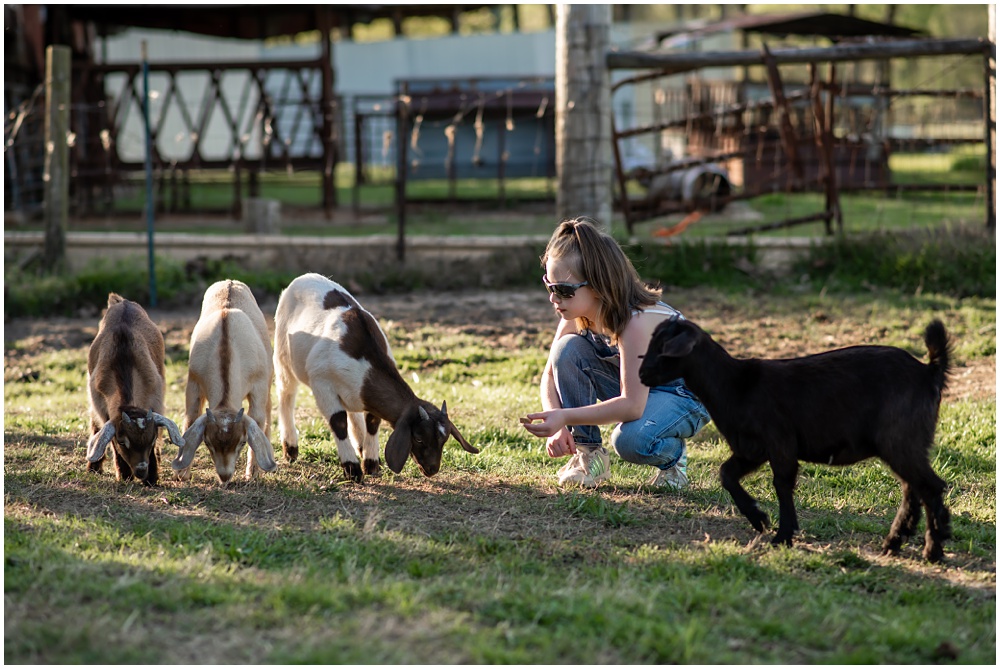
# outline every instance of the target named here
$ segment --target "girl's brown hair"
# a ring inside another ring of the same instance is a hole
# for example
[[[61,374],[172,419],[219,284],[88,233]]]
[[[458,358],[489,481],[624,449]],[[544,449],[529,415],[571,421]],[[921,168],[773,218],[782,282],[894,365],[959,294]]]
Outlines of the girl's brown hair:
[[[598,323],[615,344],[632,316],[632,311],[656,304],[661,294],[661,290],[649,287],[643,282],[632,264],[613,237],[600,230],[592,219],[581,217],[564,221],[557,227],[549,241],[541,261],[543,268],[549,259],[560,259],[567,263],[582,281],[586,281],[598,300]],[[595,325],[586,319],[577,319],[577,326],[581,329],[591,328]]]

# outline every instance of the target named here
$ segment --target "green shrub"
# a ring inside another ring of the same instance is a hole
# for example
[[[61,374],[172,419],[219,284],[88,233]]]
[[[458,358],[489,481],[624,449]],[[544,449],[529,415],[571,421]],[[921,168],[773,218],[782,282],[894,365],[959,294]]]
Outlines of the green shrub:
[[[923,292],[947,294],[962,297],[973,296],[996,297],[996,248],[994,235],[980,230],[961,228],[952,230],[926,231],[918,233],[878,233],[842,238],[828,244],[814,245],[808,258],[797,266],[798,275],[807,274],[813,281],[835,289],[855,290],[872,286],[888,287],[908,293]]]
[[[638,244],[626,246],[625,250],[643,279],[658,282],[662,285],[681,287],[710,286],[721,288],[732,287],[746,287],[749,283],[756,284],[755,280],[739,269],[740,266],[752,265],[756,257],[756,250],[752,243],[745,245],[730,245],[723,242],[693,239],[665,246]]]
[[[93,261],[80,271],[45,274],[5,267],[5,308],[7,317],[34,317],[58,315],[71,316],[106,307],[109,292],[115,292],[142,305],[150,305],[150,291],[148,267],[144,260],[135,258],[113,263],[101,260]],[[259,300],[268,295],[277,295],[295,275],[264,271],[249,272],[231,261],[208,261],[196,263],[186,263],[167,257],[158,257],[155,262],[157,306],[170,308],[180,305],[200,304],[203,292],[213,282],[226,278],[234,278],[252,285]]]

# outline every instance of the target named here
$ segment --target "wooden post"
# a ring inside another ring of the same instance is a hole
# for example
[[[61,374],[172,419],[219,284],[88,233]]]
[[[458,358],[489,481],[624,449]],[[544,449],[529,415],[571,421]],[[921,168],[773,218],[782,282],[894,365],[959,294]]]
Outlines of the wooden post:
[[[985,132],[986,164],[986,183],[987,191],[985,199],[986,207],[986,226],[988,230],[995,231],[996,223],[996,66],[996,25],[995,4],[990,4],[988,9],[989,25],[988,32],[989,42],[986,46],[985,69],[986,78],[985,92],[986,98],[984,111],[987,116]]]
[[[316,5],[317,23],[320,33],[322,90],[321,97],[323,164],[322,186],[323,190],[323,202],[326,220],[332,219],[337,200],[335,179],[336,161],[334,99],[334,78],[332,58],[333,58],[331,40],[332,21],[329,6],[325,5]]]
[[[397,102],[397,164],[396,189],[397,241],[397,260],[405,261],[406,188],[407,160],[407,146],[409,138],[409,109],[410,101],[407,83],[400,84]]]
[[[828,118],[821,99],[822,85],[815,62],[811,63],[809,67],[811,86],[811,100],[815,124],[816,142],[821,160],[819,164],[821,178],[825,187],[825,209],[828,215],[824,222],[827,235],[833,235],[832,220],[837,220],[839,232],[842,232],[842,219],[837,188],[837,178],[833,156],[832,114]],[[834,67],[831,63],[831,88],[834,80]],[[832,87],[827,94],[832,97]]]
[[[790,108],[787,100],[784,95],[783,85],[777,65],[769,49],[765,44],[762,49],[768,77],[768,81],[774,102],[775,108],[779,115],[779,133],[784,146],[791,172],[790,182],[796,190],[802,183],[804,176],[804,171],[798,154],[796,134],[790,120]]]
[[[560,220],[585,215],[593,218],[606,228],[610,229],[612,210],[612,188],[610,76],[605,61],[610,42],[611,8],[607,5],[559,4],[557,8],[556,53],[556,131],[557,215]]]
[[[46,48],[46,61],[45,80],[46,102],[44,128],[45,136],[44,186],[45,238],[43,257],[43,266],[48,269],[59,269],[64,265],[68,208],[69,177],[68,160],[69,153],[68,146],[71,63],[71,51],[69,47],[54,45]]]
[[[150,306],[155,308],[157,304],[157,286],[155,268],[154,218],[156,205],[154,200],[152,159],[153,147],[150,111],[149,105],[150,97],[148,52],[146,39],[141,44],[142,78],[143,83],[142,100],[143,118],[144,122],[146,202],[145,209],[147,228],[148,279],[150,295]]]

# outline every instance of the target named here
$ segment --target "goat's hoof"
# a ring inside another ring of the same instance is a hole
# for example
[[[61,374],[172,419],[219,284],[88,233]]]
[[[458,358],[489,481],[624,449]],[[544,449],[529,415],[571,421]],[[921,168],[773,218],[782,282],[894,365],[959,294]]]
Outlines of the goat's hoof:
[[[924,549],[923,553],[924,559],[932,563],[942,562],[944,555],[943,548],[938,544],[927,544]]]
[[[892,537],[885,540],[882,547],[882,555],[887,556],[895,556],[899,554],[902,543],[902,537]]]
[[[380,460],[374,459],[365,459],[363,462],[363,471],[365,475],[376,477],[381,477],[381,464]]]
[[[362,483],[364,476],[364,474],[359,463],[355,462],[347,462],[342,463],[343,469],[347,478],[357,483]]]
[[[785,545],[783,546],[791,547],[793,542],[791,536],[783,537],[780,533],[771,540],[771,544],[774,546]]]
[[[290,463],[294,463],[297,459],[299,450],[297,445],[291,445],[285,442],[282,443],[284,458]]]

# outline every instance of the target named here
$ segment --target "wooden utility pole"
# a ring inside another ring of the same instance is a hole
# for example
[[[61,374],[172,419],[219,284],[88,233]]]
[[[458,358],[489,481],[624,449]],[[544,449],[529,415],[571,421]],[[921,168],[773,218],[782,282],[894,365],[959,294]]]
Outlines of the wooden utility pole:
[[[557,8],[556,37],[556,127],[557,216],[562,220],[579,216],[589,216],[606,228],[610,228],[612,211],[612,181],[610,75],[605,60],[610,45],[611,5],[559,4]]]
[[[990,4],[988,10],[989,27],[988,32],[989,43],[985,60],[986,80],[985,92],[987,97],[985,111],[988,115],[986,125],[986,140],[987,159],[986,164],[987,174],[986,183],[988,192],[986,194],[986,228],[995,232],[996,222],[996,71],[996,25],[995,4]]]
[[[330,221],[337,205],[336,172],[338,139],[336,135],[335,114],[333,53],[331,42],[332,18],[329,5],[316,5],[316,18],[320,33],[321,85],[320,103],[322,116],[322,135],[323,157],[322,189],[325,218]]]
[[[45,236],[43,266],[48,269],[59,269],[65,262],[65,242],[68,213],[69,152],[68,143],[70,99],[71,51],[69,47],[53,45],[46,48],[45,92],[46,100],[44,128],[45,134],[44,191]]]

